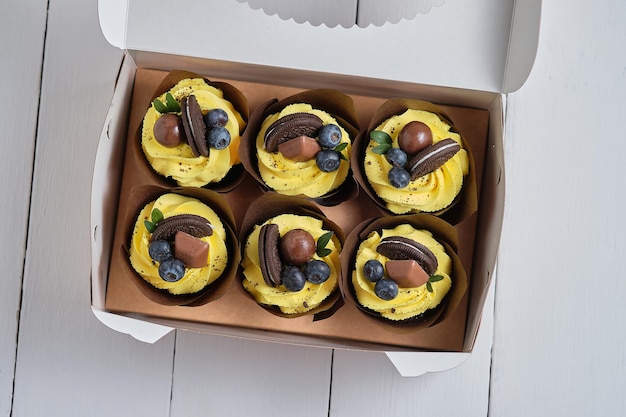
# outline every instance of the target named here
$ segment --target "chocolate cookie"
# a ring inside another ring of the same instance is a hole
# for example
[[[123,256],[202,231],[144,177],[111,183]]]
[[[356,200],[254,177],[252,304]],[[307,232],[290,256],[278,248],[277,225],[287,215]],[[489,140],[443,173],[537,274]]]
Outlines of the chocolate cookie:
[[[161,240],[172,241],[177,232],[181,231],[198,238],[212,235],[213,232],[212,227],[209,221],[203,217],[191,214],[182,214],[169,217],[160,221],[157,225],[151,237],[151,241]]]
[[[432,275],[436,271],[438,264],[437,258],[432,251],[422,244],[411,239],[400,236],[386,237],[382,240],[376,249],[377,252],[386,257],[393,260],[416,260],[428,275]]]
[[[317,133],[324,123],[318,116],[310,113],[299,112],[287,115],[278,119],[269,126],[264,137],[264,146],[268,152],[277,152],[279,144],[301,136],[307,136],[313,138],[317,137]]]
[[[279,241],[280,237],[278,225],[274,224],[266,224],[261,227],[259,235],[258,247],[261,273],[266,284],[272,287],[279,286],[282,282],[281,278],[282,266],[279,250]]]
[[[201,109],[194,94],[190,96],[183,98],[181,103],[182,119],[183,126],[187,140],[187,142],[191,148],[194,156],[209,156],[209,149],[205,138],[206,132],[206,127]]]
[[[413,180],[432,172],[441,166],[456,154],[461,148],[459,144],[452,139],[448,138],[440,141],[426,148],[419,152],[409,161],[407,166],[410,174],[411,180]]]

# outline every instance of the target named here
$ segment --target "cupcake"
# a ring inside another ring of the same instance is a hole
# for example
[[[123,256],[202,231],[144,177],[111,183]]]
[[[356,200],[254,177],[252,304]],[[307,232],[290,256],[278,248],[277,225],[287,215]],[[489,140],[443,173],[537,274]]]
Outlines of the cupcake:
[[[284,317],[298,317],[303,315],[334,311],[339,300],[338,282],[341,272],[340,255],[344,235],[339,227],[327,219],[315,205],[306,200],[269,193],[255,201],[246,214],[243,224],[241,237],[242,251],[243,288],[257,303],[276,315]]]
[[[128,257],[131,266],[142,283],[141,288],[152,290],[147,292],[156,301],[163,299],[166,304],[186,304],[193,301],[209,292],[218,292],[220,296],[227,285],[224,281],[232,281],[239,261],[236,236],[233,231],[233,219],[225,211],[226,204],[220,195],[207,190],[189,190],[179,189],[175,192],[160,193],[156,198],[143,205],[134,222],[129,242]],[[154,194],[154,187],[141,187],[137,194]]]
[[[446,115],[434,105],[422,101],[403,99],[392,99],[383,104],[374,115],[367,131],[361,134],[358,140],[358,149],[353,158],[357,178],[368,194],[382,207],[391,214],[430,213],[436,215],[442,215],[459,203],[456,212],[450,214],[448,219],[456,223],[475,211],[477,207],[477,202],[472,155],[466,142]]]
[[[237,172],[242,173],[238,151],[241,135],[246,125],[248,116],[247,100],[238,90],[226,83],[211,82],[192,73],[175,71],[164,80],[144,117],[141,132],[141,147],[146,160],[155,172],[174,181],[177,185],[192,187],[219,186],[237,176]]]
[[[365,313],[387,323],[402,324],[418,327],[429,325],[442,319],[453,312],[466,290],[467,280],[464,270],[456,253],[456,232],[451,225],[431,215],[420,214],[405,216],[390,216],[368,221],[360,225],[348,236],[344,264],[345,269],[343,287],[344,293]]]
[[[352,148],[352,141],[358,131],[358,124],[353,102],[351,98],[335,90],[309,90],[280,101],[272,100],[258,107],[251,117],[249,126],[244,136],[240,153],[244,165],[254,178],[266,188],[283,195],[298,196],[313,199],[323,205],[333,205],[356,195],[356,185],[353,181],[349,161]]]

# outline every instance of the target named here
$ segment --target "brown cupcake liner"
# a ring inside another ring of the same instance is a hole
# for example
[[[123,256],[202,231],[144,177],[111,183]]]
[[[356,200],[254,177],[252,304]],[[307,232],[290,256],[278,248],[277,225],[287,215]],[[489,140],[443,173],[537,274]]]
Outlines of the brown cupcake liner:
[[[241,224],[239,236],[240,251],[242,259],[246,242],[255,225],[259,225],[272,218],[282,214],[292,214],[312,217],[322,220],[324,229],[333,231],[343,247],[345,239],[345,234],[339,226],[327,218],[317,206],[309,200],[297,197],[283,195],[269,191],[253,201],[246,212]],[[263,305],[257,302],[253,295],[249,293],[243,286],[244,275],[242,271],[239,288],[248,298],[267,311],[277,316],[287,318],[294,318],[304,316],[313,316],[314,321],[321,320],[331,316],[344,304],[339,287],[317,307],[305,313],[293,314],[285,314],[276,306]],[[340,267],[338,281],[340,283],[342,269]]]
[[[452,315],[461,303],[468,287],[468,278],[465,270],[457,253],[458,247],[458,239],[456,229],[444,220],[430,214],[420,213],[421,214],[384,216],[365,220],[351,231],[347,236],[341,255],[342,272],[340,284],[340,289],[345,302],[354,304],[367,317],[380,326],[391,332],[398,333],[412,332],[431,327],[442,322]],[[438,306],[414,318],[399,321],[395,321],[382,317],[379,313],[362,306],[357,300],[352,283],[352,274],[356,260],[356,256],[360,243],[368,237],[374,231],[380,232],[384,229],[390,229],[401,224],[411,224],[414,228],[430,231],[435,239],[443,245],[452,262],[452,287]]]
[[[116,262],[124,273],[131,279],[144,296],[156,303],[169,306],[198,306],[217,300],[228,290],[236,276],[240,260],[239,244],[236,233],[235,220],[228,204],[222,195],[210,190],[191,187],[165,188],[149,185],[133,187],[130,191],[127,202],[127,209],[120,221],[123,226],[119,232],[125,237],[123,245],[113,252],[111,263]],[[195,198],[213,209],[221,220],[225,228],[227,237],[226,244],[229,256],[227,268],[219,278],[197,293],[176,295],[165,290],[156,288],[143,279],[133,268],[130,262],[128,246],[132,236],[133,229],[140,212],[146,205],[156,200],[159,196],[170,193]]]
[[[280,100],[275,98],[267,101],[256,107],[250,116],[248,124],[241,141],[239,151],[240,157],[246,170],[265,190],[274,191],[265,184],[259,172],[256,151],[256,139],[263,122],[269,115],[278,113],[285,107],[291,104],[306,103],[317,109],[323,110],[333,116],[337,121],[348,133],[353,142],[359,132],[359,126],[357,113],[352,98],[336,90],[330,89],[316,89],[301,92]],[[341,186],[325,195],[311,200],[321,205],[332,206],[353,198],[358,195],[358,188],[351,169],[346,179]],[[302,194],[301,198],[308,198]]]
[[[451,126],[451,130],[459,134],[469,158],[469,173],[464,178],[463,186],[460,192],[449,206],[441,210],[429,214],[440,217],[453,225],[461,222],[477,211],[478,203],[477,184],[473,153],[468,143],[463,137],[462,133],[457,130],[451,119],[444,111],[434,104],[425,101],[403,98],[396,98],[385,101],[374,113],[366,130],[361,131],[353,142],[353,148],[351,156],[351,165],[355,179],[367,195],[387,214],[393,214],[386,206],[386,202],[376,195],[365,174],[364,165],[364,154],[370,139],[370,132],[390,117],[404,113],[407,109],[422,110],[437,114],[440,118],[444,120]]]
[[[239,134],[243,135],[250,115],[248,103],[247,99],[242,92],[230,84],[224,82],[212,81],[193,72],[178,70],[173,70],[164,78],[154,91],[149,101],[143,106],[147,110],[150,106],[152,101],[168,91],[181,81],[188,78],[202,78],[210,85],[222,91],[225,99],[232,103],[246,123],[246,126],[241,126]],[[154,182],[165,187],[181,187],[173,178],[163,176],[154,170],[146,158],[141,146],[143,121],[138,127],[134,141],[133,152],[137,167]],[[240,184],[243,178],[245,171],[241,163],[233,165],[224,178],[217,182],[207,184],[200,188],[210,189],[218,192],[225,193],[231,191]]]

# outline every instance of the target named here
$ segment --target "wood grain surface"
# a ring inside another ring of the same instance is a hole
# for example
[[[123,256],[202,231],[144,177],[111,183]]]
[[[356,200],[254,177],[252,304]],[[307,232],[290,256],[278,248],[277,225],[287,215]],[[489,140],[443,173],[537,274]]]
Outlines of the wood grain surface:
[[[0,78],[5,99],[0,100],[0,130],[5,148],[0,154],[2,233],[1,265],[6,269],[0,281],[0,417],[99,416],[331,416],[620,416],[626,414],[626,400],[622,392],[626,382],[626,282],[619,266],[625,252],[623,162],[626,145],[621,128],[626,106],[626,3],[615,0],[591,2],[557,0],[543,3],[540,43],[535,66],[525,86],[507,97],[506,158],[506,209],[495,291],[495,328],[482,328],[473,356],[454,370],[403,379],[384,354],[287,346],[176,330],[151,346],[105,328],[90,312],[90,275],[89,221],[91,176],[96,149],[122,53],[106,43],[99,30],[96,0],[9,2],[0,18]]]

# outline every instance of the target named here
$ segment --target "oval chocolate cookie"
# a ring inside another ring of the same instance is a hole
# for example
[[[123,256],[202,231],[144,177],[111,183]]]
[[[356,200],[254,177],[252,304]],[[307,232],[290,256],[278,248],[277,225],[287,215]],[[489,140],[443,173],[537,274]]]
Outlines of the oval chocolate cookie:
[[[319,130],[323,126],[323,121],[317,116],[310,113],[298,112],[281,117],[270,125],[267,130],[264,137],[264,146],[268,152],[277,152],[279,144],[301,136],[316,137]]]
[[[182,117],[181,118],[187,141],[192,150],[194,156],[209,156],[209,151],[205,137],[206,133],[206,126],[203,119],[203,114],[195,96],[191,95],[182,99],[181,106]]]
[[[430,249],[422,244],[411,239],[400,236],[386,237],[382,240],[376,249],[377,252],[386,257],[393,260],[416,260],[428,275],[432,274],[436,271],[438,264],[437,258]]]
[[[274,224],[266,224],[261,227],[259,234],[258,248],[261,273],[266,284],[272,287],[279,286],[282,282],[281,278],[282,266],[279,250],[279,241],[280,237],[278,225]]]
[[[150,241],[163,240],[169,241],[174,239],[176,232],[181,231],[198,238],[212,235],[213,231],[210,222],[206,219],[200,216],[191,214],[182,214],[178,215],[175,215],[162,220],[158,223],[151,237]]]
[[[459,144],[451,138],[446,138],[424,149],[416,154],[409,162],[407,166],[412,181],[413,180],[432,172],[441,166],[456,154],[461,148]]]

